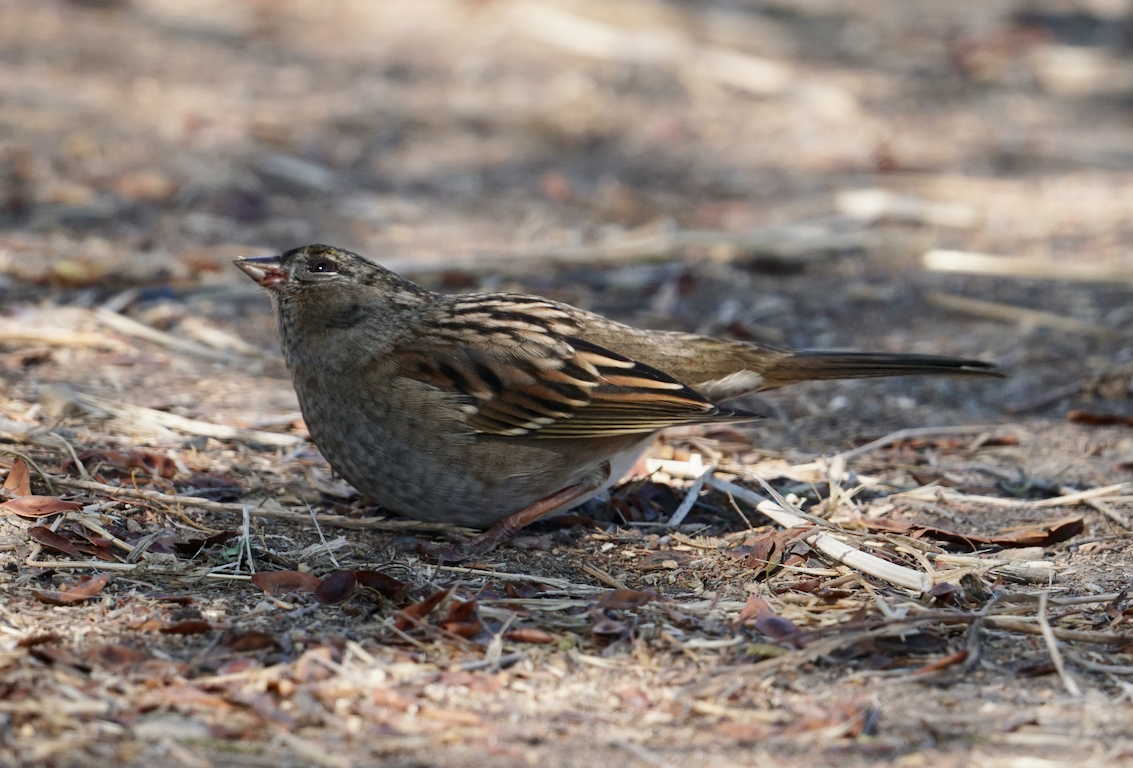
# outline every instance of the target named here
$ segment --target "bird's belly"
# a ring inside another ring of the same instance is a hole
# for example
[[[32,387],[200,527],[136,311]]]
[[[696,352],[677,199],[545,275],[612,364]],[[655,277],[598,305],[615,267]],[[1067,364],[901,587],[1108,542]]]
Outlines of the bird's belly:
[[[574,507],[609,487],[629,470],[650,440],[637,436],[620,445],[595,444],[593,454],[580,461],[577,450],[565,450],[561,440],[502,438],[472,434],[453,423],[440,423],[431,416],[451,413],[451,408],[386,409],[382,402],[369,399],[362,403],[334,402],[323,387],[315,398],[298,387],[303,413],[315,443],[333,468],[366,497],[388,509],[418,520],[443,522],[472,527],[487,527],[570,485],[592,476],[604,462],[610,461],[610,476],[602,485],[557,511]]]

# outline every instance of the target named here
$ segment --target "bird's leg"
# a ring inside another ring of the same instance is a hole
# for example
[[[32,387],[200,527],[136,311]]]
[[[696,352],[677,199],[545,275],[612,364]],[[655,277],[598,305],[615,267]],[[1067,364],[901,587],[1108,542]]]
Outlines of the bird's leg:
[[[513,534],[542,518],[548,514],[599,488],[609,480],[611,469],[609,462],[603,462],[589,477],[578,483],[573,484],[537,501],[526,508],[497,523],[487,531],[468,543],[468,553],[478,556],[488,553]]]

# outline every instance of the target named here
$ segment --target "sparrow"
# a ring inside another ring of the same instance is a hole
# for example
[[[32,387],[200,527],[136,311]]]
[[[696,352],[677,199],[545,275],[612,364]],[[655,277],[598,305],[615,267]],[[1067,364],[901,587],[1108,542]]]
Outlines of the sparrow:
[[[356,254],[326,245],[307,245],[276,256],[239,259],[234,263],[268,292],[277,319],[283,352],[310,435],[334,470],[372,501],[410,518],[492,530],[483,539],[494,542],[537,519],[577,506],[617,482],[636,462],[658,432],[670,426],[754,420],[759,415],[721,404],[730,399],[803,381],[932,374],[1003,376],[992,363],[934,355],[800,351],[687,333],[639,329],[566,304],[531,295],[500,293],[444,295],[430,291]]]

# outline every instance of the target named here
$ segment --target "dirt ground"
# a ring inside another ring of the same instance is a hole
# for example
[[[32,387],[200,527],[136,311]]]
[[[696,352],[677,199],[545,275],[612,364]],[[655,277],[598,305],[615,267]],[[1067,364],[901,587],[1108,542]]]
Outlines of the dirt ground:
[[[1133,604],[1127,602],[1133,505],[1133,254],[1133,8],[1128,1],[604,0],[0,0],[0,467],[5,478],[0,534],[0,764],[25,766],[826,766],[1095,766],[1133,763]],[[755,426],[679,432],[660,439],[644,472],[569,519],[538,525],[480,563],[438,564],[433,545],[468,532],[417,526],[369,506],[337,481],[306,439],[265,296],[229,262],[313,242],[350,248],[438,290],[517,290],[550,296],[633,323],[795,346],[953,354],[997,362],[1010,378],[860,381],[801,385],[744,404],[771,417]],[[926,581],[927,593],[820,553],[808,527],[784,530],[737,494],[708,487],[681,525],[666,524],[705,465],[760,495],[759,475],[844,541]],[[1023,259],[1023,275],[953,271],[958,251]],[[853,448],[915,427],[927,429],[854,452]]]

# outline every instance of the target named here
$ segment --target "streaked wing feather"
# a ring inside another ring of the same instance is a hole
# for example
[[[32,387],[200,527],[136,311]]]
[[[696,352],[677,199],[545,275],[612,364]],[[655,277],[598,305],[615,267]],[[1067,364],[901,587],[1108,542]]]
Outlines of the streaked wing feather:
[[[448,307],[448,314],[439,321],[431,344],[400,348],[395,353],[402,375],[466,397],[469,428],[485,434],[534,438],[597,437],[650,432],[678,424],[756,418],[753,414],[721,408],[668,374],[579,338],[573,316],[551,302],[524,297],[493,295],[462,298]]]

